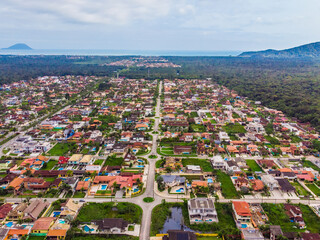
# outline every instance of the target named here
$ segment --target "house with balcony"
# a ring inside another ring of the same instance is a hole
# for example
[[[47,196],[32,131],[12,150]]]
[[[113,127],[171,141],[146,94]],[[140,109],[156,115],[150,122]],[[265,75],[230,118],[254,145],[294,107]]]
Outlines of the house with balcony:
[[[195,198],[188,201],[188,210],[190,222],[190,224],[201,223],[208,223],[219,222],[217,212],[215,208],[214,202],[212,199],[204,198]]]

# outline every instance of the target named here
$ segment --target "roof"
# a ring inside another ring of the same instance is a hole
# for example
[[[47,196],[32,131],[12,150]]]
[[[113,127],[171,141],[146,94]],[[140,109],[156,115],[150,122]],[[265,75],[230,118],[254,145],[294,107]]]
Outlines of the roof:
[[[235,212],[240,216],[251,216],[250,207],[248,203],[244,201],[233,201],[233,204]]]
[[[33,226],[31,230],[49,230],[50,227],[52,223],[55,219],[54,217],[42,217],[35,221]]]
[[[47,235],[47,236],[56,237],[54,236],[64,237],[66,236],[67,230],[65,229],[50,229]]]
[[[27,208],[24,212],[25,214],[29,214],[29,216],[35,219],[37,219],[40,214],[43,210],[45,208],[50,204],[47,202],[45,202],[39,199],[38,199],[34,201],[27,207]]]
[[[215,209],[214,203],[212,199],[204,198],[195,198],[190,200],[189,201],[189,208],[192,209],[199,209],[197,208],[205,209],[203,208],[208,209]]]
[[[118,228],[122,229],[128,226],[128,222],[124,220],[121,218],[107,218],[100,220],[95,220],[91,222],[96,223],[94,224],[98,225],[98,229],[105,230],[105,229]]]
[[[90,182],[91,181],[79,181],[76,187],[76,190],[79,191],[83,189],[84,190],[88,190]]]
[[[11,181],[7,187],[7,188],[12,187],[17,190],[19,189],[21,185],[24,181],[24,179],[20,177],[18,177]]]
[[[83,158],[79,161],[82,163],[89,163],[91,160],[93,156],[91,155],[87,155],[83,156]]]
[[[77,162],[81,160],[79,159],[81,159],[83,155],[81,154],[73,154],[68,161],[69,162]]]
[[[2,219],[6,218],[8,214],[12,209],[12,205],[8,203],[5,204],[0,206],[0,219]]]

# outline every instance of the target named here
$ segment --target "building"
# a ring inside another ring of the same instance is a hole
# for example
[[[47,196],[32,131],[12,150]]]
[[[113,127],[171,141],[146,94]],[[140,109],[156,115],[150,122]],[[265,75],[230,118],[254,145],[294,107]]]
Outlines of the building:
[[[218,218],[213,199],[203,198],[196,198],[188,201],[188,210],[190,222],[191,224],[198,223],[202,223],[204,222],[209,223],[218,222]]]
[[[93,224],[98,226],[97,230],[99,230],[99,232],[110,233],[119,233],[123,232],[127,228],[128,224],[129,223],[121,218],[106,218],[101,220],[96,220],[92,222]]]
[[[250,223],[251,221],[251,216],[250,207],[248,203],[244,201],[233,201],[232,204],[233,202],[232,206],[234,211],[234,215],[237,222],[244,223]]]
[[[202,173],[201,167],[197,165],[187,165],[186,168],[186,172],[189,173],[199,174]]]
[[[173,151],[175,155],[190,154],[192,153],[192,146],[181,146],[175,145],[173,149]]]
[[[226,170],[226,161],[219,155],[215,156],[211,159],[212,168],[213,167],[215,169]]]
[[[31,233],[48,233],[48,232],[50,228],[53,224],[55,219],[54,217],[42,217],[44,218],[39,218],[39,219],[35,221],[33,227],[31,229]]]

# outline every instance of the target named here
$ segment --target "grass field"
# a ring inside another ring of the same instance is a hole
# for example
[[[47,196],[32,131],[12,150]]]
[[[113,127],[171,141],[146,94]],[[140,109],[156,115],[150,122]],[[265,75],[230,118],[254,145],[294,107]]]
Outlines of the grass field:
[[[51,160],[47,163],[46,167],[42,167],[41,170],[51,170],[57,163],[58,165],[58,161],[56,160]]]
[[[206,131],[206,127],[202,125],[196,124],[191,124],[190,126],[194,133],[195,132],[205,132]]]
[[[208,118],[212,118],[213,117],[211,113],[209,112],[207,112],[206,115]]]
[[[212,172],[213,170],[211,163],[207,160],[205,159],[189,158],[183,158],[182,161],[183,166],[192,165],[199,165],[201,167],[202,171],[207,172]]]
[[[86,192],[82,192],[78,191],[74,193],[73,198],[84,198],[86,194],[84,193]]]
[[[267,203],[263,203],[261,204],[265,212],[269,218],[270,225],[280,225],[282,229],[283,232],[295,232],[298,230],[300,230],[295,227],[295,223],[290,222],[290,220],[288,216],[285,212],[283,204],[275,204]]]
[[[299,206],[302,212],[302,215],[306,224],[308,230],[313,233],[320,233],[320,226],[319,222],[320,218],[315,214],[309,206],[300,204],[297,206]]]
[[[229,134],[244,133],[246,133],[246,131],[244,127],[242,125],[238,124],[229,124],[223,127],[223,129]]]
[[[231,180],[230,176],[223,172],[219,170],[215,171],[215,172],[217,176],[217,180],[221,183],[221,188],[222,194],[225,198],[230,199],[235,198],[239,198],[240,196],[240,195],[236,190]]]
[[[105,159],[97,159],[96,161],[95,159],[94,165],[102,165],[102,164],[104,160]]]
[[[74,145],[74,143],[57,143],[53,148],[49,150],[48,154],[50,154],[52,156],[62,156],[66,154],[67,153],[68,153],[70,147]]]
[[[117,157],[114,155],[110,156],[109,155],[106,161],[105,160],[104,166],[121,166],[124,160],[122,157]]]
[[[311,161],[307,160],[306,161],[302,161],[303,166],[306,167],[310,167],[315,170],[318,171],[320,171],[320,168],[313,164]]]
[[[315,195],[320,196],[320,191],[319,186],[318,188],[315,184],[311,183],[307,183],[306,185]]]
[[[261,167],[257,164],[255,160],[251,160],[249,159],[247,160],[246,161],[247,165],[250,167],[253,172],[258,171],[263,171]]]
[[[290,182],[292,186],[294,186],[297,191],[298,195],[304,196],[308,196],[312,194],[304,188],[299,182],[297,182],[293,181],[295,182]]]
[[[105,203],[86,203],[81,209],[78,215],[77,219],[81,222],[90,222],[93,220],[99,220],[105,218],[122,218],[127,221],[131,223],[136,223],[140,224],[142,216],[142,209],[137,205],[131,203],[123,202],[116,203],[110,202]]]

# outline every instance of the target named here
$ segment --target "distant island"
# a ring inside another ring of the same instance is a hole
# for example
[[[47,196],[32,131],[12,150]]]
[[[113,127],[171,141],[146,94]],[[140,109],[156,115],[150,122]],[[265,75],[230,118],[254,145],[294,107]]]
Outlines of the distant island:
[[[4,50],[32,50],[32,48],[27,45],[23,43],[18,43],[16,44],[15,44],[7,48],[1,48]]]
[[[320,42],[316,42],[314,43],[306,44],[304,45],[288,49],[282,50],[278,50],[270,49],[263,51],[254,51],[244,52],[239,55],[239,57],[246,57],[267,58],[320,58]]]

